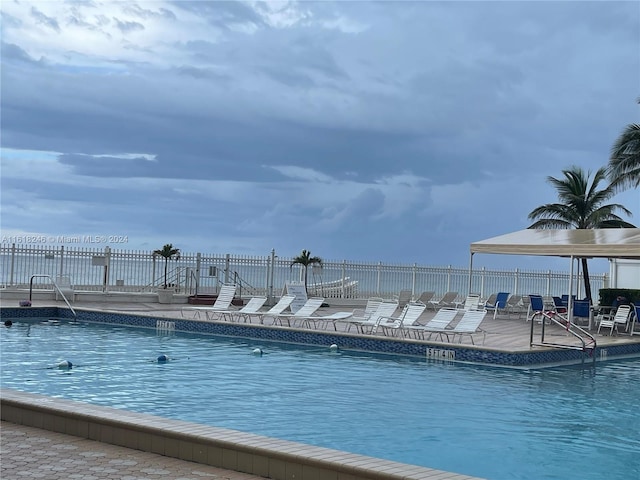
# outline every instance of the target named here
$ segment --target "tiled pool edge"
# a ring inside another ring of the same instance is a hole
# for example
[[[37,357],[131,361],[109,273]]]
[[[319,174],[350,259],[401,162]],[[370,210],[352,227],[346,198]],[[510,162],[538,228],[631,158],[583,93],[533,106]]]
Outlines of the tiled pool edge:
[[[581,364],[583,360],[582,351],[551,348],[540,348],[529,351],[506,351],[484,347],[455,344],[432,343],[420,341],[400,340],[390,338],[300,329],[278,328],[267,326],[222,322],[210,322],[182,319],[170,319],[149,315],[135,315],[127,313],[78,309],[78,315],[81,320],[100,323],[156,328],[156,322],[175,322],[175,329],[179,331],[248,338],[256,340],[275,341],[312,345],[337,345],[341,348],[387,354],[397,354],[426,358],[430,348],[436,361],[450,361],[517,368],[544,367],[567,364]],[[5,307],[0,309],[0,318],[24,318],[43,317],[72,318],[71,312],[67,308],[51,307]],[[600,346],[594,353],[597,361],[640,355],[640,343]],[[585,365],[592,365],[591,357],[584,360]],[[454,360],[446,355],[453,351]]]
[[[318,447],[231,430],[105,407],[8,389],[0,387],[0,418],[5,421],[180,459],[279,480],[473,480],[473,477]]]

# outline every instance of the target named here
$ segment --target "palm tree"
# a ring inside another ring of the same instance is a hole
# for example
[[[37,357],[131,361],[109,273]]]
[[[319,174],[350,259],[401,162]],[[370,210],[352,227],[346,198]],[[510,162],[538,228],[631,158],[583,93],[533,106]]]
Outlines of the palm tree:
[[[308,266],[316,264],[322,266],[323,262],[321,258],[317,257],[312,257],[311,252],[303,249],[300,255],[294,258],[291,263],[290,268],[297,264],[303,265],[304,269],[304,277],[305,293],[307,290]]]
[[[629,188],[636,188],[640,186],[640,124],[630,124],[625,129],[615,143],[612,148],[608,166],[608,174],[612,185],[618,190]]]
[[[617,191],[629,188],[637,188],[640,184],[640,124],[629,124],[616,141],[612,148],[608,166],[608,173],[611,183]],[[640,97],[635,101],[640,104]]]
[[[559,179],[549,176],[546,180],[557,189],[559,203],[545,204],[534,209],[527,217],[532,220],[536,220],[528,229],[585,229],[608,228],[635,228],[632,224],[627,222],[617,215],[616,211],[621,211],[629,216],[633,215],[628,209],[619,204],[604,204],[615,195],[615,187],[611,184],[603,189],[599,189],[599,185],[606,180],[607,168],[603,167],[598,170],[590,182],[591,172],[586,172],[579,167],[574,166],[569,169],[563,171],[564,178]],[[592,300],[590,283],[586,258],[581,258],[584,282],[587,298]]]
[[[162,249],[156,250],[153,253],[154,256],[158,255],[164,258],[164,289],[168,288],[167,276],[168,272],[168,261],[173,258],[179,261],[180,255],[180,249],[174,248],[172,244],[165,244]]]

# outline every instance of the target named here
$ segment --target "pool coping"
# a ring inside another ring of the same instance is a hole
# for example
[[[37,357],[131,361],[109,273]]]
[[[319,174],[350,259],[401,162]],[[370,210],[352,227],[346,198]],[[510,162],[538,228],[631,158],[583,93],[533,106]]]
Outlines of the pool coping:
[[[0,418],[5,421],[175,458],[278,480],[479,480],[474,477],[314,446],[227,429],[101,406],[4,388],[0,388]]]

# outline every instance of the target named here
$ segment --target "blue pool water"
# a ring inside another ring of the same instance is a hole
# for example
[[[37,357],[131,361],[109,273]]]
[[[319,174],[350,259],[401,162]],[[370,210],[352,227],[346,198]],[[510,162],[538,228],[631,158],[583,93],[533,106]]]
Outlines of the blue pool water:
[[[95,324],[35,320],[15,322],[11,328],[2,327],[0,338],[0,382],[3,387],[83,401],[255,433],[496,480],[515,479],[640,479],[640,359],[602,363],[593,370],[571,367],[535,370],[517,370],[456,364],[431,363],[424,360],[341,351],[334,353],[327,347],[310,347],[181,333],[162,335],[153,330]],[[51,368],[64,359],[74,363],[72,370]],[[157,363],[158,355],[169,355],[168,363]],[[261,357],[252,353],[258,346],[265,352]]]

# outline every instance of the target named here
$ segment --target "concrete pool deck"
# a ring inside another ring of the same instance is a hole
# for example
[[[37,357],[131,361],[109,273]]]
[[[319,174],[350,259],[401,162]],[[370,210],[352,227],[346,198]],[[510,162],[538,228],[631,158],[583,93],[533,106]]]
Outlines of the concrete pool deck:
[[[111,479],[172,478],[178,479],[215,478],[234,480],[253,480],[264,478],[295,480],[401,480],[468,480],[472,477],[298,444],[221,429],[171,420],[4,389],[0,391],[1,415],[0,444],[2,452],[1,478],[56,478]],[[495,319],[488,316],[481,326],[487,333],[483,348],[494,351],[523,352],[541,349],[529,346],[530,323],[523,317],[499,317]],[[180,320],[182,305],[107,303],[86,302],[72,305],[79,310],[107,312]],[[596,335],[599,347],[640,344],[640,335]],[[547,335],[561,339],[566,339],[566,332],[556,326],[550,326]],[[67,308],[63,302],[38,302],[33,306]],[[322,308],[321,315],[350,310],[343,306]],[[338,324],[338,333],[345,335],[344,325]],[[28,450],[31,461],[25,460],[24,453]],[[328,332],[333,332],[333,325],[327,325]],[[80,458],[73,461],[76,449]],[[426,319],[434,314],[428,311]]]

